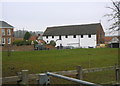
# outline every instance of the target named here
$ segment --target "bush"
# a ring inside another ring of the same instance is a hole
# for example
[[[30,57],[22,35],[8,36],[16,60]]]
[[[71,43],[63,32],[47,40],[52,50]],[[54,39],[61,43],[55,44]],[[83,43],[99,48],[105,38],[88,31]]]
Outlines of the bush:
[[[33,41],[35,46],[37,44],[39,43],[37,41]]]
[[[13,45],[21,46],[23,43],[23,41],[19,40],[17,40],[13,42]]]
[[[49,45],[56,46],[56,42],[52,40],[51,40],[49,44]]]
[[[33,41],[29,40],[28,41],[22,40],[17,40],[13,42],[13,45],[21,46],[24,45],[31,45],[31,42]],[[34,44],[38,44],[35,40],[34,42],[33,40]]]

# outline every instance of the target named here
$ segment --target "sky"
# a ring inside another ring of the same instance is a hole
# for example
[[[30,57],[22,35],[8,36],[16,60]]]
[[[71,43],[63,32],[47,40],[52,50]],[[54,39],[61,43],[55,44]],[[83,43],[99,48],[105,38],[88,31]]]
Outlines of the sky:
[[[14,0],[12,1],[11,2],[6,0],[7,1],[2,1],[2,3],[0,3],[0,7],[2,10],[2,15],[0,16],[0,20],[3,20],[7,22],[15,27],[15,30],[21,30],[38,31],[45,31],[47,27],[54,26],[71,25],[87,24],[94,23],[101,23],[103,27],[105,32],[107,32],[107,30],[110,26],[112,22],[107,22],[108,18],[103,16],[108,13],[111,13],[111,10],[105,7],[110,6],[111,6],[111,1],[109,0],[100,0],[102,1],[96,0],[91,1],[83,0],[85,1],[72,0],[68,1],[64,0],[58,1],[53,0],[51,1],[39,1],[35,0],[19,1],[18,2]]]

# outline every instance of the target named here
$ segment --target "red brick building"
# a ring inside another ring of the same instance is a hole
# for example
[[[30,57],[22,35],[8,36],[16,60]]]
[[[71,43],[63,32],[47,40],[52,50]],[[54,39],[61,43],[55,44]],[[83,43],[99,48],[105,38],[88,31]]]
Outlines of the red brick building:
[[[4,21],[0,21],[0,36],[1,34],[0,39],[0,45],[11,45],[13,41],[13,31],[14,27],[6,22]]]

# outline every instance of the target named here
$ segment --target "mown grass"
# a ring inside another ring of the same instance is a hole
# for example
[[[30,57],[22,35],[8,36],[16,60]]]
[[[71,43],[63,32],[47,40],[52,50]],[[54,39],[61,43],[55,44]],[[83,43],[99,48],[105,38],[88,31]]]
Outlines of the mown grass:
[[[24,51],[15,52],[11,52],[11,55],[9,56],[6,54],[9,52],[3,52],[2,54],[3,70],[3,76],[9,76],[16,75],[16,72],[18,72],[24,69],[28,69],[30,72],[31,73],[36,73],[50,71],[55,71],[70,70],[74,70],[78,64],[85,68],[103,67],[111,66],[116,64],[118,60],[118,49],[108,48],[101,48],[97,49],[97,48],[95,49],[81,49],[63,50],[55,50],[37,51],[30,51],[22,52]],[[89,79],[91,79],[90,77]]]

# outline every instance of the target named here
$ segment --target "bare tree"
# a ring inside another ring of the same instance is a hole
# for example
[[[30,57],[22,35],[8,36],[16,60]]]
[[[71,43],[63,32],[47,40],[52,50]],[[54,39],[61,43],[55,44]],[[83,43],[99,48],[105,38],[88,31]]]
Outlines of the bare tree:
[[[114,21],[109,29],[111,32],[118,31],[118,35],[119,34],[120,28],[120,1],[112,1],[113,6],[111,7],[106,7],[112,10],[112,13],[104,15],[109,17],[111,18],[107,21]],[[120,68],[118,71],[117,77],[119,78],[117,79],[119,83],[120,77]],[[120,67],[120,57],[118,56],[117,66]],[[120,52],[119,48],[118,50],[118,54]],[[119,41],[119,45],[120,47],[120,43]],[[120,41],[120,36],[119,39]]]
[[[112,5],[114,6],[110,7],[107,7],[107,8],[112,10],[112,13],[111,13],[104,15],[111,18],[107,21],[114,21],[109,29],[110,30],[113,32],[114,31],[120,31],[120,1],[112,1]]]

